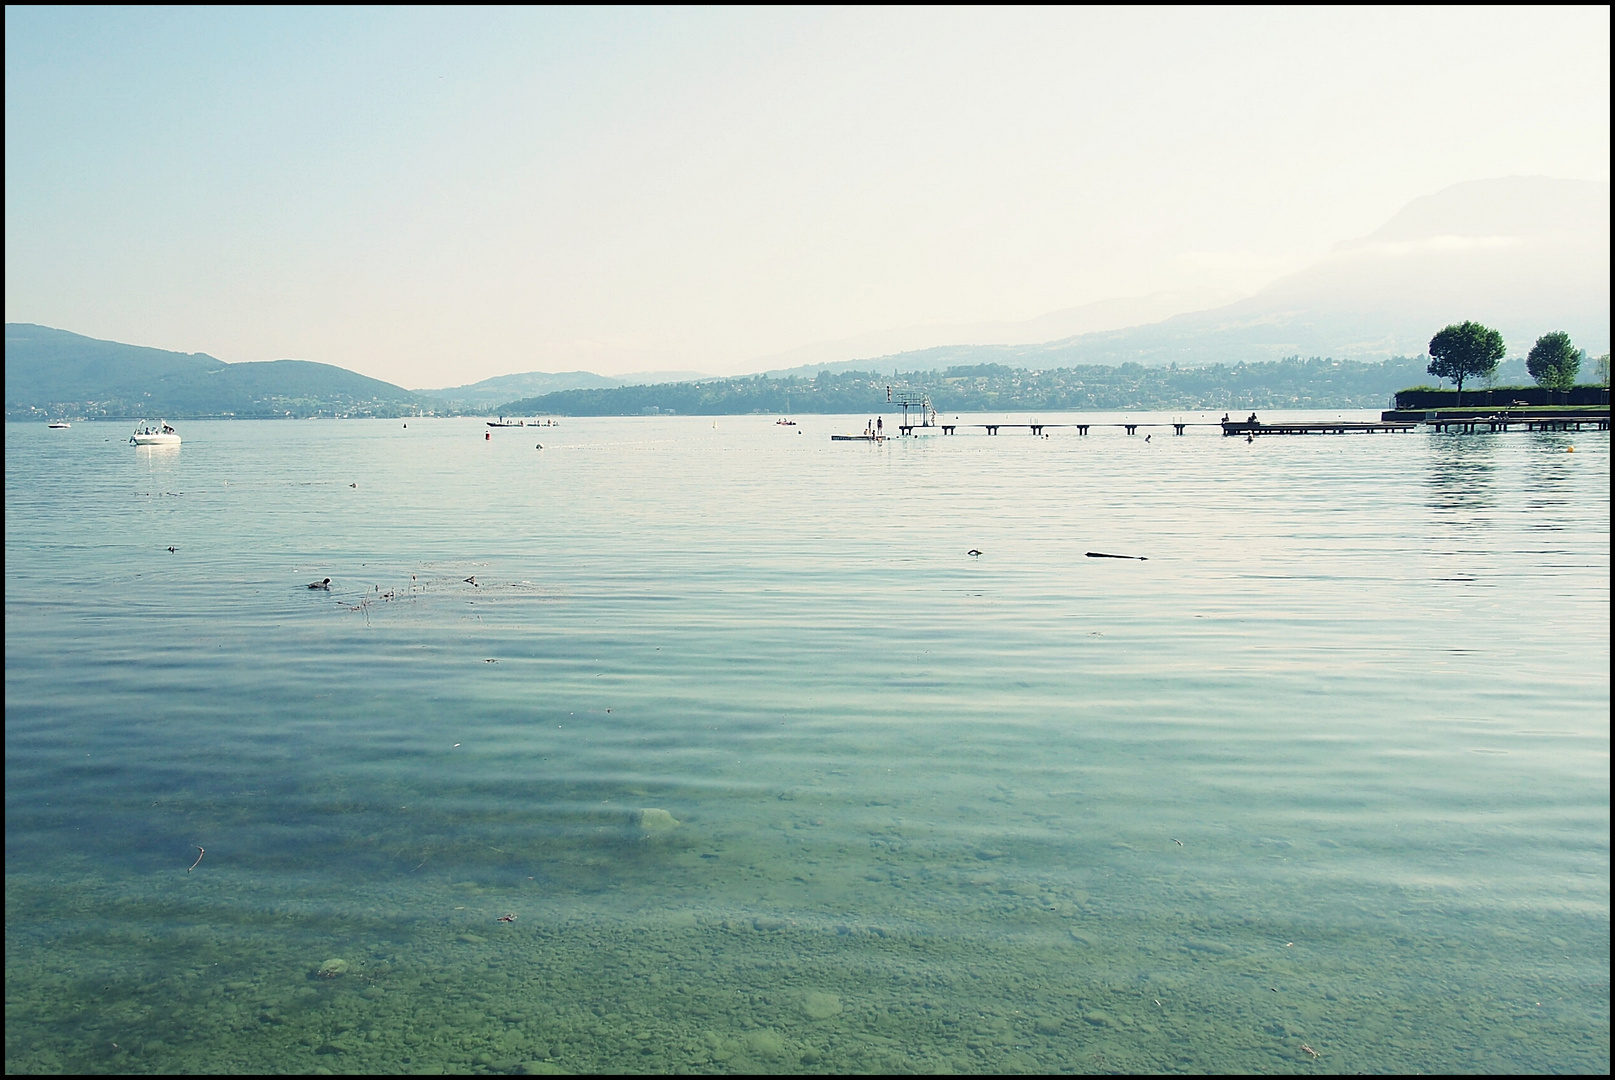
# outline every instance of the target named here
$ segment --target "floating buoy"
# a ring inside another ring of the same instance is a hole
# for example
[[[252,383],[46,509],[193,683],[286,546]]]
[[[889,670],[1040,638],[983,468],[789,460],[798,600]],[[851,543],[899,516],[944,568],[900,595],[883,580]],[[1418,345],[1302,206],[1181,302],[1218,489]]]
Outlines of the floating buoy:
[[[485,432],[485,440],[491,441],[491,432]]]
[[[1573,453],[1576,449],[1572,446],[1568,446],[1566,452],[1569,453]]]
[[[535,449],[542,450],[544,446],[540,443],[541,444],[536,444]]]

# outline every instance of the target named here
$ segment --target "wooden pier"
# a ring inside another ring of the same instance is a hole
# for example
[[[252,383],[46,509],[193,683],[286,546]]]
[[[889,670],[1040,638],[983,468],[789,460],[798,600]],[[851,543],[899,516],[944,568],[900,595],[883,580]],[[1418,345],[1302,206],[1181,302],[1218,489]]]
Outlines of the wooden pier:
[[[997,436],[1001,429],[1026,429],[1035,437],[1041,437],[1046,429],[1072,428],[1085,437],[1094,426],[1122,428],[1127,435],[1135,435],[1139,428],[1171,428],[1174,435],[1183,436],[1188,427],[1220,427],[1225,436],[1328,433],[1371,432],[1402,432],[1415,430],[1419,425],[1412,421],[1381,421],[1375,422],[1333,421],[1269,423],[1245,422],[1149,422],[1101,424],[1071,423],[988,423],[961,425],[985,430],[989,436]],[[945,435],[953,435],[960,424],[924,425],[924,427],[939,426]],[[916,425],[899,426],[899,433],[905,436],[912,434]]]
[[[1093,427],[1121,427],[1127,435],[1136,435],[1138,428],[1171,428],[1174,435],[1184,435],[1188,427],[1219,427],[1224,436],[1253,438],[1272,435],[1406,433],[1424,427],[1437,432],[1507,431],[1517,429],[1531,431],[1610,430],[1610,412],[1606,407],[1568,410],[1506,410],[1502,412],[1475,413],[1387,411],[1379,421],[1289,421],[1155,422],[1095,424],[1085,423],[1010,423],[940,424],[933,422],[898,425],[897,432],[904,437],[939,428],[944,435],[954,435],[960,426],[984,430],[988,436],[997,436],[1002,429],[1023,429],[1036,438],[1053,428],[1070,428],[1085,437]],[[867,436],[835,436],[839,440],[880,441],[878,437]]]
[[[1188,426],[1218,426],[1214,423],[1171,422],[1167,423],[1120,423],[1105,425],[1096,425],[1085,423],[1014,423],[972,424],[963,426],[984,429],[988,435],[996,436],[1000,429],[1027,429],[1035,437],[1041,437],[1046,429],[1061,428],[1072,428],[1085,437],[1093,426],[1123,428],[1128,435],[1134,435],[1139,427],[1172,427],[1175,435],[1183,435]],[[904,425],[899,427],[900,434],[911,435],[917,427],[940,427],[944,435],[953,435],[960,425],[954,424],[927,425]]]
[[[1415,431],[1419,425],[1414,421],[1381,421],[1375,422],[1321,421],[1268,423],[1248,421],[1241,422],[1225,421],[1220,425],[1225,436],[1234,436],[1324,434],[1371,433],[1385,432],[1394,433]]]

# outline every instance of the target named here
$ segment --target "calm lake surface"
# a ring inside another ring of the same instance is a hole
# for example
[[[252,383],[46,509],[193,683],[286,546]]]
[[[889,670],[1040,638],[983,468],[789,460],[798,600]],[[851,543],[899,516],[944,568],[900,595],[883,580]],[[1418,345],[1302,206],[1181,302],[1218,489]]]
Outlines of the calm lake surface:
[[[473,420],[182,423],[180,449],[130,447],[124,424],[5,426],[6,1066],[8,1072],[1082,1071],[1607,1072],[1610,1066],[1609,662],[1610,440],[1608,432],[1221,438],[1212,428],[1069,431],[831,443],[865,419],[808,416],[785,428],[771,417],[568,419],[553,428],[492,430]]]

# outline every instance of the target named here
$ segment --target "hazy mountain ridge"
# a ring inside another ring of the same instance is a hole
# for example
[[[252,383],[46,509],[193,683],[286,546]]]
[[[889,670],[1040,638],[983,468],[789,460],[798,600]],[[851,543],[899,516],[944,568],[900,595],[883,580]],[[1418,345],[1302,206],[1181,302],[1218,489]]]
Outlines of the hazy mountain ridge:
[[[773,382],[861,373],[885,378],[985,364],[1024,369],[1026,393],[1047,371],[1093,369],[1079,381],[1097,386],[1104,367],[1227,368],[1249,372],[1291,356],[1335,357],[1340,362],[1373,364],[1420,354],[1442,325],[1471,318],[1500,329],[1516,362],[1542,333],[1564,329],[1590,356],[1609,352],[1609,184],[1511,176],[1459,184],[1411,202],[1371,235],[1339,244],[1327,257],[1243,300],[1146,324],[1028,344],[945,344],[869,358],[814,362],[767,373]],[[614,414],[660,408],[682,411],[697,403],[724,411],[790,411],[790,397],[757,399],[744,389],[713,390],[738,381],[674,371],[615,377],[583,372],[508,374],[461,387],[415,392],[327,364],[289,360],[231,365],[206,354],[188,354],[103,341],[31,324],[6,324],[6,416],[163,414],[168,416],[399,415],[420,412],[565,410],[561,402]],[[1363,388],[1333,397],[1274,392],[1273,401],[1306,397],[1316,407],[1345,407],[1404,387]],[[1062,320],[1119,316],[1102,304],[1075,308],[1023,323],[980,324],[990,328],[1051,326]],[[1176,396],[1151,390],[1146,398],[1185,408],[1192,388],[1184,384]],[[1046,400],[1099,401],[1093,393],[1071,394],[1068,387]],[[1141,400],[1142,385],[1105,401]]]
[[[1026,320],[918,326],[877,331],[835,341],[815,343],[765,357],[748,366],[748,372],[774,376],[815,374],[820,370],[852,370],[852,365],[863,364],[866,371],[869,357],[905,355],[941,347],[1009,345],[1067,339],[1085,333],[1108,331],[1156,322],[1186,310],[1202,310],[1233,301],[1239,294],[1225,289],[1200,289],[1160,292],[1142,296],[1112,298],[1051,312]]]
[[[474,410],[491,409],[512,398],[537,396],[554,392],[576,389],[598,389],[629,385],[678,382],[710,378],[714,376],[698,372],[675,371],[634,373],[622,376],[604,376],[585,370],[554,373],[535,371],[494,377],[462,386],[417,391],[417,393],[442,401],[459,404]]]
[[[1388,408],[1395,391],[1426,382],[1426,357],[1397,357],[1376,363],[1293,357],[1281,361],[1185,368],[1126,365],[1089,365],[1032,370],[991,363],[907,371],[894,376],[872,371],[821,371],[813,378],[754,375],[704,382],[565,391],[504,404],[500,411],[513,415],[778,414],[893,414],[886,388],[926,395],[942,414],[1186,409],[1190,410],[1340,408]]]
[[[251,418],[322,415],[408,416],[431,408],[437,403],[403,388],[331,365],[299,359],[230,364],[206,354],[188,354],[101,340],[34,324],[5,325],[5,407],[8,420],[45,416],[112,417],[161,416],[172,418],[227,416]]]
[[[1541,333],[1564,329],[1590,356],[1610,351],[1610,184],[1536,177],[1509,177],[1463,183],[1412,201],[1370,236],[1341,243],[1318,263],[1276,281],[1253,296],[1209,310],[1182,314],[1151,324],[1019,346],[960,346],[904,352],[863,361],[865,369],[896,370],[921,368],[944,356],[951,362],[1018,363],[1036,367],[1087,364],[1200,365],[1275,360],[1292,355],[1321,355],[1370,361],[1423,352],[1432,334],[1449,323],[1473,318],[1502,331],[1511,356],[1523,356]]]

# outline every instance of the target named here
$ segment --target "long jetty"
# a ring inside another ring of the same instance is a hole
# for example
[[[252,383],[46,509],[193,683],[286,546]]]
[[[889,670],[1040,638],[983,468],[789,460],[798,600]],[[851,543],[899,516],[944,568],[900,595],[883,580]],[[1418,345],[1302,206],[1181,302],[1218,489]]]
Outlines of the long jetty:
[[[1438,432],[1507,431],[1517,429],[1530,431],[1583,430],[1584,426],[1597,430],[1610,430],[1610,409],[1593,407],[1584,409],[1479,411],[1471,412],[1393,410],[1384,412],[1379,421],[1351,421],[1337,420],[1264,422],[1253,419],[1244,421],[1196,422],[1041,423],[1037,422],[952,424],[942,423],[898,424],[900,437],[940,429],[944,435],[953,435],[961,427],[984,430],[991,437],[1003,430],[1024,429],[1036,438],[1053,428],[1070,428],[1085,437],[1093,427],[1115,427],[1133,436],[1139,428],[1171,428],[1174,435],[1184,435],[1188,427],[1218,427],[1225,437],[1277,435],[1407,433],[1423,427]],[[839,439],[881,440],[876,435],[835,437]]]
[[[1225,421],[1220,424],[1224,436],[1235,436],[1321,434],[1376,433],[1380,432],[1397,433],[1409,432],[1417,429],[1418,423],[1405,421],[1349,422],[1350,421],[1332,421],[1266,423],[1255,421]]]
[[[1075,429],[1079,435],[1087,435],[1093,426],[1123,428],[1131,436],[1141,427],[1173,427],[1175,435],[1183,435],[1188,426],[1217,426],[1213,423],[1173,422],[1157,422],[1153,423],[1120,423],[1096,425],[1088,423],[986,423],[962,425],[948,424],[899,425],[901,435],[911,435],[917,430],[940,427],[944,435],[953,435],[959,426],[984,429],[988,435],[997,435],[1000,429],[1027,429],[1035,437],[1041,437],[1046,429],[1069,427]]]
[[[899,425],[899,433],[906,436],[926,427],[940,427],[944,435],[953,435],[959,426],[982,429],[990,436],[996,436],[1001,429],[1026,429],[1035,437],[1041,437],[1046,429],[1073,428],[1080,435],[1087,435],[1093,426],[1122,428],[1127,435],[1134,435],[1139,428],[1173,428],[1173,435],[1184,435],[1188,427],[1220,427],[1224,436],[1366,432],[1402,432],[1416,430],[1418,422],[1406,421],[1351,422],[1345,421],[1289,422],[1272,424],[1257,422],[1174,422],[1092,424],[1086,423],[997,423],[921,425]]]

